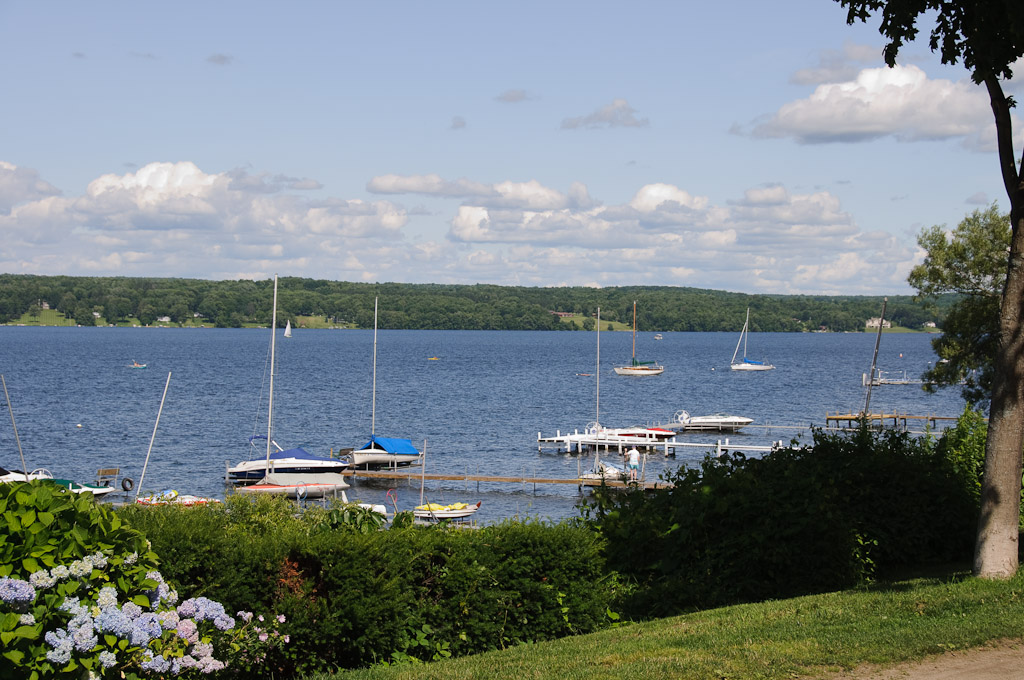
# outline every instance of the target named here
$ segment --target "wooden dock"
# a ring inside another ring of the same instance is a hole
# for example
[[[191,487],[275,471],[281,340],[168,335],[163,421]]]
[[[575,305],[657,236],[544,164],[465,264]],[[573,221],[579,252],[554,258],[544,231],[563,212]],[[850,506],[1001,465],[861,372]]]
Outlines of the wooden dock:
[[[609,487],[630,488],[638,486],[645,489],[665,488],[670,485],[661,480],[643,480],[633,483],[607,478],[603,480],[581,476],[576,478],[534,477],[525,475],[511,476],[479,475],[447,473],[423,473],[392,470],[346,470],[341,474],[358,479],[373,479],[392,480],[418,486],[421,480],[438,481],[476,482],[478,491],[480,482],[510,484],[508,483],[520,484],[525,488],[531,486],[536,490],[537,485],[548,484],[572,484],[580,488],[587,487],[598,487],[603,483]]]
[[[930,415],[921,416],[904,413],[872,413],[868,414],[858,413],[839,413],[831,414],[826,411],[826,427],[838,429],[855,429],[861,419],[865,419],[871,425],[882,428],[887,426],[904,431],[910,431],[910,423],[920,424],[927,428],[938,429],[941,424],[952,423],[958,420],[958,417],[954,417]]]

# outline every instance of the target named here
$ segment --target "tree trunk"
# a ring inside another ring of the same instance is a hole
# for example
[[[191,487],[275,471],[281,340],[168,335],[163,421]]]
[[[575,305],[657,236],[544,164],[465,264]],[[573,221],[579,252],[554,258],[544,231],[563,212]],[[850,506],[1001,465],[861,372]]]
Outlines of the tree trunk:
[[[1001,304],[999,349],[994,361],[995,373],[993,383],[979,519],[973,569],[975,575],[984,578],[1010,578],[1017,572],[1019,565],[1019,534],[1022,455],[1024,448],[1024,179],[1017,169],[1012,150],[1012,132],[1009,105],[996,78],[986,78],[996,124],[1001,173],[1010,202],[1011,244],[1006,283]]]

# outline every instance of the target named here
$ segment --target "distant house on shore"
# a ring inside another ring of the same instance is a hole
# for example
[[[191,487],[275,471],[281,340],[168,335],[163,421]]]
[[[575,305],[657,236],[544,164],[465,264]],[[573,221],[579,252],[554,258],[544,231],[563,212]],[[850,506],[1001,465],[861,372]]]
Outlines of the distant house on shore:
[[[928,322],[924,322],[923,327],[928,328],[935,328],[937,327],[935,322],[931,321],[926,321]]]
[[[887,320],[883,322],[880,317],[875,317],[867,320],[866,325],[867,328],[877,329],[881,323],[882,328],[891,328],[891,322]]]
[[[566,318],[574,316],[574,314],[570,312],[562,312],[553,310],[549,310],[550,313],[559,317],[560,318]]]

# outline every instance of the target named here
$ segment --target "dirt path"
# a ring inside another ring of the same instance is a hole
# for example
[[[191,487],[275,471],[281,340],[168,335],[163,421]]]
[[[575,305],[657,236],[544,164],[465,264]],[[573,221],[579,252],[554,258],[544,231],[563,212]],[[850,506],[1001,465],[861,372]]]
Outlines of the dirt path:
[[[887,667],[864,665],[847,672],[827,677],[831,680],[1024,680],[1024,640],[1003,640],[983,647],[937,655],[918,662],[913,662]]]

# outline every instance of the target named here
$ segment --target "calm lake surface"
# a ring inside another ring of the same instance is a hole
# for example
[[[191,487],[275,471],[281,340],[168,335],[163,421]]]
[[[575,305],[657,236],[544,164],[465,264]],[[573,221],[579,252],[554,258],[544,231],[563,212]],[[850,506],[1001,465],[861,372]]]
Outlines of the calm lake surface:
[[[225,465],[258,456],[246,441],[253,434],[266,433],[269,329],[203,329],[0,327],[0,371],[5,377],[27,466],[48,468],[56,476],[91,482],[98,468],[116,466],[139,483],[168,373],[171,377],[143,488],[223,497]],[[427,451],[427,472],[572,478],[592,464],[592,458],[537,450],[537,436],[581,429],[596,419],[596,332],[417,331],[380,330],[377,343],[376,434],[408,438]],[[866,396],[861,377],[870,369],[875,334],[751,334],[749,356],[771,361],[778,369],[761,373],[733,372],[728,366],[739,333],[689,333],[637,334],[638,358],[657,360],[667,368],[660,377],[617,377],[612,368],[630,359],[631,335],[626,332],[601,332],[600,421],[611,427],[662,423],[682,408],[695,415],[725,412],[754,418],[756,428],[728,436],[732,443],[765,444],[798,436],[797,427],[824,426],[826,413],[861,411]],[[366,443],[371,427],[373,330],[297,330],[286,340],[278,330],[274,404],[274,439],[285,448],[300,446],[318,455]],[[514,515],[557,519],[576,515],[580,497],[574,485],[531,486],[427,481],[427,497],[436,502],[484,500],[476,518],[485,523]],[[929,395],[916,385],[874,387],[870,410],[956,417],[964,407],[957,388]],[[886,334],[881,339],[878,367],[916,379],[934,358],[927,334]],[[4,404],[0,425],[0,467],[21,468],[13,429]],[[647,477],[664,469],[696,464],[705,454],[693,449],[676,457],[648,456]],[[356,480],[349,499],[384,503],[387,483]],[[399,509],[409,509],[419,502],[419,484],[398,487]],[[686,435],[689,440],[713,442],[721,436]],[[132,361],[149,364],[145,371],[127,368]]]

